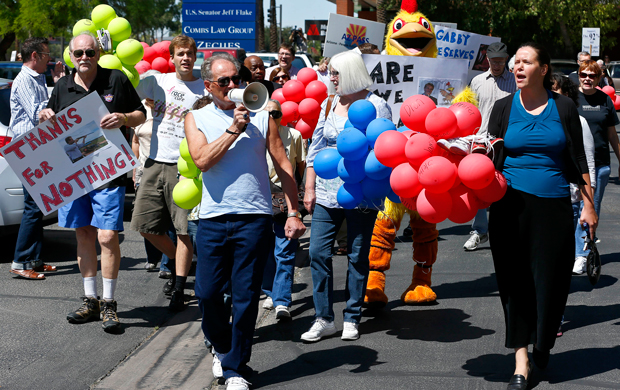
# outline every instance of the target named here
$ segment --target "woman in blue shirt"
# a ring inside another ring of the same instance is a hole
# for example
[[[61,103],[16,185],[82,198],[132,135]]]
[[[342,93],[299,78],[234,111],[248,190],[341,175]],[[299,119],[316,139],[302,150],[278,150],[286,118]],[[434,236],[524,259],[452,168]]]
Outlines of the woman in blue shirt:
[[[545,49],[531,42],[522,46],[516,53],[514,73],[519,91],[499,101],[494,105],[489,124],[489,134],[504,139],[504,147],[495,158],[496,168],[502,171],[509,183],[505,197],[491,206],[489,225],[490,241],[498,285],[506,322],[506,347],[515,349],[516,368],[508,386],[508,390],[526,389],[531,366],[528,355],[528,345],[533,344],[533,361],[540,368],[545,368],[548,362],[549,352],[554,345],[557,331],[567,299],[570,285],[574,247],[573,223],[569,187],[570,182],[578,183],[584,200],[581,222],[588,222],[592,234],[598,223],[592,200],[579,116],[574,103],[568,98],[551,92],[550,58]]]

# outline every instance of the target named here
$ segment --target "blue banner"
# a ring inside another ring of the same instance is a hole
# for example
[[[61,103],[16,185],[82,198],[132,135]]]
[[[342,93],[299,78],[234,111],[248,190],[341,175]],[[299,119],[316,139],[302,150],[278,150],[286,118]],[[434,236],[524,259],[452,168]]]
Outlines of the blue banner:
[[[224,4],[220,3],[216,4],[206,3],[192,3],[186,4],[184,1],[182,13],[184,23],[192,21],[242,21],[253,22],[257,19],[256,12],[256,4]]]
[[[204,40],[196,39],[197,49],[243,49],[247,52],[252,52],[256,51],[256,44],[254,39],[238,40]]]
[[[183,34],[193,37],[195,39],[200,39],[219,40],[224,39],[228,40],[235,39],[254,39],[256,34],[256,22],[183,22]]]

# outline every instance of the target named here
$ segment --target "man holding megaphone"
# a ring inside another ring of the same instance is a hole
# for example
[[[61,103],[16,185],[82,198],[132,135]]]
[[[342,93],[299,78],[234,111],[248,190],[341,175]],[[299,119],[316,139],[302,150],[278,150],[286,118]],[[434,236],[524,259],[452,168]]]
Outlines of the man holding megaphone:
[[[292,167],[288,159],[275,122],[268,112],[262,111],[267,104],[268,94],[262,84],[252,83],[244,90],[238,89],[241,78],[239,74],[240,65],[234,57],[221,53],[208,58],[202,65],[201,73],[206,90],[212,94],[213,104],[188,114],[185,119],[185,130],[190,153],[197,167],[202,171],[203,188],[197,242],[198,259],[195,291],[203,315],[202,326],[205,335],[214,347],[214,376],[226,378],[227,389],[250,389],[246,378],[251,371],[247,366],[250,356],[264,266],[274,241],[272,226],[272,209],[268,170],[265,151],[269,152],[284,191],[289,212],[285,227],[285,235],[291,239],[300,237],[305,231],[298,208],[297,190]],[[229,321],[223,298],[225,284],[230,281],[232,285],[232,327]]]

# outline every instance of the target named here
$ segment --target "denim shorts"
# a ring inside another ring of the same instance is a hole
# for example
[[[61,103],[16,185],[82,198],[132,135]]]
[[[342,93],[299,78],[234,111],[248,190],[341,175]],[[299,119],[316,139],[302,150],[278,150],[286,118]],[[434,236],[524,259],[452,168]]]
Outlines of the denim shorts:
[[[62,207],[58,211],[59,226],[67,228],[78,228],[86,226],[93,226],[99,229],[119,231],[123,231],[123,218],[125,194],[125,187],[114,187],[98,190],[94,190],[87,194]]]

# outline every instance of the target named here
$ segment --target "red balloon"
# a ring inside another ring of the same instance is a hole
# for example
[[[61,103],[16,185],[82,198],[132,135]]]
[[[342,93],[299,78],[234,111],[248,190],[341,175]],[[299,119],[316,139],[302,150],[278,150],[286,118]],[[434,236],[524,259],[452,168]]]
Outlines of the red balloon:
[[[318,120],[321,110],[320,104],[315,100],[310,98],[306,98],[299,103],[299,113],[300,117],[306,121],[311,121]]]
[[[149,64],[152,63],[155,58],[157,58],[157,52],[151,47],[145,47],[144,50],[143,60],[149,63]]]
[[[606,86],[602,88],[602,91],[608,95],[612,100],[613,103],[615,100],[615,91],[614,87],[608,86]]]
[[[496,170],[495,171],[495,176],[491,183],[487,186],[481,189],[474,190],[477,197],[482,201],[492,203],[500,200],[505,194],[507,190],[507,184],[506,179],[502,173]]]
[[[140,43],[143,47],[143,48],[147,49],[145,48],[150,47],[146,42],[140,42]]]
[[[156,57],[153,61],[151,65],[152,69],[156,70],[162,73],[167,73],[169,69],[169,67],[168,60],[164,59],[160,57]]]
[[[426,132],[425,123],[426,118],[429,113],[436,108],[435,103],[428,97],[424,95],[415,95],[406,99],[401,106],[400,111],[400,117],[403,124],[408,128],[415,131]]]
[[[288,100],[297,103],[301,102],[305,97],[305,88],[302,82],[297,80],[289,80],[284,84],[282,88],[284,97]]]
[[[407,160],[413,167],[418,168],[425,160],[434,155],[435,151],[437,148],[437,144],[434,138],[425,133],[418,133],[411,136],[408,140],[405,147],[405,155]]]
[[[299,117],[298,104],[291,101],[287,101],[281,104],[282,108],[282,112],[283,116],[282,115],[281,123],[286,126],[289,123],[297,121]]]
[[[457,171],[454,165],[446,158],[438,156],[434,156],[425,160],[421,165],[418,171],[418,176],[420,184],[429,192],[438,193],[442,193],[448,191],[453,185],[457,175]]]
[[[457,155],[449,152],[446,152],[446,158],[448,158],[455,168],[458,174],[458,166],[460,162],[460,161],[465,157],[461,155]],[[453,188],[455,188],[462,183],[460,179],[457,174],[455,181],[452,187]],[[442,148],[438,148],[438,149],[443,150]]]
[[[304,85],[306,87],[309,83],[318,79],[318,76],[315,70],[311,68],[307,67],[300,69],[297,74],[297,80],[301,81]]]
[[[616,95],[614,102],[614,106],[616,110],[620,110],[620,96]]]
[[[411,130],[407,130],[401,133],[406,136],[408,139],[415,134],[419,134],[418,133]]]
[[[320,104],[328,97],[328,93],[327,86],[322,82],[318,80],[310,82],[305,88],[305,95],[307,98],[311,98],[315,100]]]
[[[479,206],[479,210],[482,209],[486,209],[491,206],[492,203],[490,202],[486,202],[479,199],[478,198]]]
[[[140,74],[142,74],[147,71],[151,69],[151,64],[143,60],[139,61],[134,67],[138,72]]]
[[[174,63],[170,58],[168,61],[168,64],[169,68],[168,73],[172,73],[176,72],[176,69]]]
[[[406,208],[410,210],[415,211],[417,207],[416,203],[417,201],[417,195],[416,197],[408,198],[406,198],[400,197],[401,202]]]
[[[418,196],[416,204],[417,206],[417,211],[424,220],[430,223],[439,223],[445,220],[450,215],[452,208],[452,198],[449,192],[439,193],[431,193],[423,189]]]
[[[464,137],[470,135],[476,134],[481,124],[482,118],[479,109],[471,103],[465,102],[459,102],[450,106],[449,110],[453,112],[457,119],[458,128],[455,137]]]
[[[314,125],[306,123],[303,119],[300,119],[297,123],[295,127],[295,129],[299,131],[301,134],[303,139],[306,139],[311,138],[314,131],[316,127],[316,122]]]
[[[405,146],[407,143],[407,139],[405,135],[395,130],[389,130],[380,134],[375,143],[374,149],[377,160],[384,165],[390,167],[394,168],[402,164],[407,162],[405,154]]]
[[[486,155],[475,153],[463,158],[459,164],[458,170],[458,174],[463,184],[472,189],[481,189],[489,185],[493,180],[495,176],[495,169],[492,161]]]
[[[472,190],[461,184],[449,191],[452,199],[452,209],[448,219],[453,222],[460,224],[468,222],[474,218],[479,208],[479,201]]]
[[[169,50],[169,42],[167,45],[164,40],[164,42],[160,42],[153,45],[152,47],[155,51],[158,57],[168,60],[171,56]]]
[[[282,104],[286,101],[286,99],[283,94],[281,88],[277,89],[275,89],[270,98],[279,101],[281,105]]]
[[[423,188],[422,187],[418,180],[418,175],[416,170],[407,163],[404,163],[394,168],[390,176],[390,185],[392,189],[399,197],[406,198],[412,198],[418,195]]]
[[[427,116],[425,120],[425,126],[428,134],[437,139],[448,139],[453,137],[457,130],[457,119],[454,113],[447,108],[440,107],[431,111]]]

